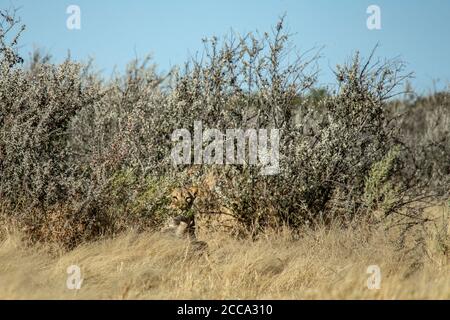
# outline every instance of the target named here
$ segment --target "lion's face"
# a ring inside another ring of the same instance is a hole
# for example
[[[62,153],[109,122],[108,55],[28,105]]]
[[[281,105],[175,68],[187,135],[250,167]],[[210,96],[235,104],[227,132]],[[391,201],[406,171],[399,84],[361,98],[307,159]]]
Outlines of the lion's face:
[[[207,230],[212,229],[229,231],[237,226],[237,221],[232,211],[220,203],[215,196],[215,194],[218,182],[218,176],[211,173],[203,177],[199,183],[193,186],[189,186],[178,188],[172,191],[170,195],[171,200],[170,201],[169,208],[185,214],[195,214],[196,220],[196,224],[199,229]],[[178,227],[180,231],[186,226],[182,223]],[[195,209],[193,211],[189,212],[191,209]]]
[[[190,209],[192,206],[194,201],[198,194],[198,188],[196,187],[193,187],[189,188],[178,188],[173,191],[172,192],[170,196],[171,196],[171,201],[169,207],[172,209],[185,211]]]
[[[212,191],[216,183],[217,179],[215,175],[211,174],[207,174],[200,183],[186,187],[178,188],[172,191],[170,195],[171,201],[169,207],[176,210],[186,211],[192,208],[194,201],[198,198],[206,198]]]

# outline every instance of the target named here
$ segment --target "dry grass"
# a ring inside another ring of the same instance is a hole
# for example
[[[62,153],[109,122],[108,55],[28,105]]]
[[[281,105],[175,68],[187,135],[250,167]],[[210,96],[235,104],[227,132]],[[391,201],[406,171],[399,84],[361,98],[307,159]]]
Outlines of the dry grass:
[[[430,213],[439,218],[436,224],[428,227],[422,240],[424,247],[422,251],[415,243],[409,251],[406,246],[400,249],[394,240],[393,233],[380,230],[327,228],[305,229],[300,239],[294,240],[290,231],[269,235],[255,241],[234,239],[223,235],[207,235],[209,246],[207,254],[190,255],[187,243],[158,234],[136,234],[131,232],[116,238],[81,245],[74,250],[67,252],[46,246],[26,246],[17,232],[6,232],[0,245],[0,299],[225,299],[423,299],[450,299],[449,252],[448,208],[437,207]],[[67,267],[73,264],[80,265],[84,280],[80,290],[66,289]],[[376,264],[380,266],[382,274],[381,289],[372,291],[367,288],[367,266]]]

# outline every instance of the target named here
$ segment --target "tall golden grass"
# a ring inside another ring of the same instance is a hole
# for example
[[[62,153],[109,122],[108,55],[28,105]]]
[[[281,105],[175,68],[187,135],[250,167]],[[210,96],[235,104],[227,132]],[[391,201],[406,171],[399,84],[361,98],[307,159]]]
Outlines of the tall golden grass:
[[[139,234],[132,232],[114,238],[84,244],[71,251],[67,251],[47,245],[27,245],[18,231],[4,229],[0,246],[0,299],[7,299],[450,299],[450,273],[449,254],[450,240],[448,207],[435,207],[432,212],[437,220],[422,231],[413,231],[409,240],[400,246],[394,229],[360,227],[344,229],[336,226],[305,228],[298,239],[287,229],[254,240],[233,238],[218,234],[206,234],[202,239],[209,243],[208,252],[193,254],[187,242],[159,234]],[[66,268],[71,265],[78,265],[81,269],[82,284],[80,290],[68,290],[66,283],[68,276]],[[370,276],[367,272],[368,265],[378,265],[381,269],[381,280],[380,289],[368,289],[367,280]]]

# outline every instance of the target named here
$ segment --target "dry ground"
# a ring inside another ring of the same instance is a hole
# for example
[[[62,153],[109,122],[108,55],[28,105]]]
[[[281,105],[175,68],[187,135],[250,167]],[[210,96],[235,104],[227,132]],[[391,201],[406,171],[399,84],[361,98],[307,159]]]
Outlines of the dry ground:
[[[337,227],[304,230],[300,239],[294,241],[289,231],[267,235],[255,241],[234,239],[223,235],[211,234],[202,239],[209,243],[208,253],[190,256],[188,243],[158,234],[135,234],[131,232],[114,239],[109,239],[83,245],[68,253],[45,245],[26,246],[21,239],[20,234],[11,230],[4,233],[0,247],[0,299],[223,299],[431,299],[450,299],[450,278],[448,209],[444,207],[433,208],[432,214],[439,218],[436,224],[428,227],[425,233],[411,238],[408,245],[401,247],[391,233],[382,229],[371,231],[363,227],[353,230],[344,230]],[[74,264],[80,266],[83,280],[80,290],[67,290],[67,267]],[[381,288],[377,290],[368,290],[366,269],[370,265],[378,265],[381,269]]]

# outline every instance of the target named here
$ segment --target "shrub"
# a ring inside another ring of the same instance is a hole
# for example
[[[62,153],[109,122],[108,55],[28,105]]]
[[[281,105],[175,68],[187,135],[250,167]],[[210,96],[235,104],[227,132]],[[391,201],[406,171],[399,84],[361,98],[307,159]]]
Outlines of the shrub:
[[[391,175],[395,162],[398,158],[399,150],[396,148],[390,150],[386,157],[373,165],[368,176],[366,177],[365,182],[364,199],[365,203],[369,210],[376,211],[381,210],[383,214],[390,211],[397,200],[398,194],[398,186],[394,186],[390,180]]]
[[[247,166],[214,168],[220,181],[204,207],[199,208],[199,212],[215,211],[221,206],[227,207],[249,228],[258,230],[269,225],[289,224],[294,227],[308,221],[326,220],[338,217],[352,218],[369,210],[364,201],[366,182],[374,165],[382,160],[396,146],[398,135],[386,101],[397,93],[397,87],[409,74],[402,75],[404,64],[398,61],[373,61],[373,53],[367,61],[361,62],[358,53],[348,65],[338,66],[336,73],[338,84],[338,92],[321,95],[321,101],[317,102],[317,90],[311,90],[315,80],[315,71],[306,72],[316,56],[308,60],[290,59],[293,63],[285,65],[283,61],[292,51],[281,21],[273,31],[273,38],[266,34],[261,39],[249,34],[243,37],[229,37],[219,47],[219,41],[215,37],[208,43],[202,60],[194,60],[179,79],[170,100],[179,128],[190,128],[195,120],[200,120],[208,126],[221,129],[232,128],[278,128],[282,132],[280,146],[281,173],[274,176],[261,176],[258,168]],[[385,181],[391,181],[395,176],[394,172],[386,173]],[[298,112],[302,113],[301,120],[296,122]],[[401,204],[401,196],[395,202]],[[209,174],[209,170],[205,168],[204,174]],[[392,204],[392,210],[398,208]]]
[[[60,64],[54,64],[48,55],[34,54],[29,66],[23,66],[16,49],[17,35],[9,42],[2,31],[0,53],[0,167],[1,171],[0,192],[3,218],[13,219],[28,231],[34,241],[50,240],[63,243],[68,247],[101,236],[113,235],[127,228],[142,230],[158,227],[171,212],[169,194],[175,187],[199,183],[212,174],[217,182],[205,199],[196,203],[194,214],[200,215],[225,210],[233,215],[243,229],[255,234],[269,227],[277,228],[285,223],[295,229],[307,223],[338,219],[350,221],[381,210],[385,216],[406,209],[408,204],[434,193],[442,195],[450,189],[448,94],[436,94],[431,97],[405,101],[393,100],[399,86],[408,76],[404,71],[404,63],[394,60],[376,61],[373,54],[365,61],[357,53],[352,60],[336,69],[336,90],[320,88],[316,83],[318,53],[299,54],[291,44],[282,19],[270,33],[238,35],[233,33],[221,41],[215,37],[205,40],[203,59],[191,58],[183,70],[175,69],[161,76],[148,59],[131,61],[123,75],[118,74],[106,81],[93,70],[90,63],[76,63],[68,59]],[[171,135],[175,129],[192,129],[194,121],[202,121],[204,127],[220,129],[280,129],[280,171],[278,175],[262,176],[259,167],[247,164],[234,166],[200,166],[196,172],[190,165],[173,167],[170,156],[172,146]],[[1,30],[16,30],[17,20],[2,11]],[[419,130],[414,128],[417,118],[421,121]],[[19,26],[18,34],[25,29]]]

